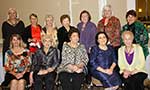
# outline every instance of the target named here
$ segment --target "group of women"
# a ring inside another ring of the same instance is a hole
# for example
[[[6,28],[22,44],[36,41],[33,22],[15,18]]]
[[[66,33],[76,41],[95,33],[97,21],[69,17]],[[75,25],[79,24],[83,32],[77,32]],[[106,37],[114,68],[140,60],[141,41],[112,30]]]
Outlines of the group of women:
[[[43,87],[47,90],[54,90],[54,86],[56,77],[57,75],[60,82],[63,90],[80,90],[81,85],[84,81],[87,74],[101,81],[106,90],[116,90],[123,82],[125,90],[144,90],[143,82],[147,77],[145,69],[145,59],[148,54],[148,33],[142,23],[138,22],[136,19],[136,12],[133,10],[129,10],[126,15],[127,24],[123,26],[123,30],[121,30],[120,22],[118,18],[112,15],[111,5],[106,5],[103,9],[103,17],[98,23],[97,27],[91,20],[91,16],[88,11],[84,10],[80,13],[80,22],[78,23],[76,28],[70,25],[70,19],[69,15],[65,14],[60,17],[60,21],[63,26],[57,29],[54,22],[54,17],[51,15],[47,15],[45,18],[45,24],[42,28],[38,23],[38,18],[36,14],[32,13],[29,17],[31,24],[25,28],[24,24],[21,20],[17,18],[17,11],[13,8],[9,8],[8,13],[9,19],[2,24],[3,46],[3,57],[4,67],[6,71],[5,80],[2,84],[6,86],[10,83],[10,90],[24,90],[26,84],[32,85],[34,90],[42,90]],[[116,69],[119,65],[120,70]]]

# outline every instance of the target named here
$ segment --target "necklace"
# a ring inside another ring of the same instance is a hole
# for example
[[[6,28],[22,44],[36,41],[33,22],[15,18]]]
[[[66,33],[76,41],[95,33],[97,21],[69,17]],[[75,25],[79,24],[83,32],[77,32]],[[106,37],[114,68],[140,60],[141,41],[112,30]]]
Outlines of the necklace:
[[[103,50],[107,50],[107,46],[103,46],[99,45],[99,48]]]

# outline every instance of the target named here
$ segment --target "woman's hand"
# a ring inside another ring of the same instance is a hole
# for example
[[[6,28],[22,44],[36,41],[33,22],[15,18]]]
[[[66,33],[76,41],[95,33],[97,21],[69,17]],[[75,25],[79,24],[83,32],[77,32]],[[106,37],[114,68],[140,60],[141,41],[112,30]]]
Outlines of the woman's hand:
[[[105,69],[105,73],[109,75],[113,74],[113,69]]]
[[[131,71],[131,75],[133,75],[137,73],[139,71],[137,69],[133,69],[135,70]]]
[[[53,72],[55,70],[52,68],[48,68],[47,71],[49,72]]]
[[[29,77],[30,81],[30,85],[31,87],[34,81],[33,80],[33,72],[31,72]]]
[[[123,76],[125,78],[129,78],[127,77],[131,76],[131,71],[125,70],[124,69]]]
[[[18,73],[15,75],[17,79],[19,79],[23,77],[23,74],[22,73]]]
[[[48,73],[48,70],[40,70],[38,73],[38,75],[44,75]]]

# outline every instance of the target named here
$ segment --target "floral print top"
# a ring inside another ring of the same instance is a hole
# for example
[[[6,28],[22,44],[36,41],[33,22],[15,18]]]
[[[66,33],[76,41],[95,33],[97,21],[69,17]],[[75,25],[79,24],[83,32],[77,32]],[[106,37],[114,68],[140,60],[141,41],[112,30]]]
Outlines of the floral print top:
[[[6,52],[5,59],[5,65],[4,65],[6,72],[13,71],[15,73],[20,73],[24,71],[24,70],[30,66],[31,62],[29,51],[30,50],[25,49],[24,50],[21,54],[17,55],[16,55],[11,51],[13,50],[9,50]]]

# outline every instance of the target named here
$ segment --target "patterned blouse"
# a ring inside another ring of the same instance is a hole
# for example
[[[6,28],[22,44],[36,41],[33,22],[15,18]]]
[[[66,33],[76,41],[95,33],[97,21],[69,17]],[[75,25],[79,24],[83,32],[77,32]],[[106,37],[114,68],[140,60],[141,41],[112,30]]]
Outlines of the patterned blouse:
[[[71,47],[66,43],[64,43],[62,53],[62,61],[59,68],[58,67],[58,72],[66,71],[67,72],[73,73],[74,72],[70,70],[67,66],[67,65],[71,64],[75,64],[76,65],[82,63],[84,63],[85,67],[86,66],[89,59],[88,58],[85,47],[83,46],[85,45],[79,44],[77,48],[73,48]]]
[[[22,72],[27,68],[30,66],[31,62],[29,51],[30,50],[25,49],[24,50],[21,54],[17,55],[16,55],[11,51],[13,50],[9,50],[6,52],[5,59],[5,65],[4,65],[6,72],[12,71],[16,73],[18,73]]]
[[[110,43],[113,47],[115,47],[120,46],[120,42],[121,36],[120,37],[121,27],[119,19],[113,16],[109,19],[109,20],[107,25],[104,25],[105,21],[106,18],[101,19],[98,23],[98,27],[96,28],[98,28],[98,32],[101,32],[99,31],[104,32],[108,35]]]

